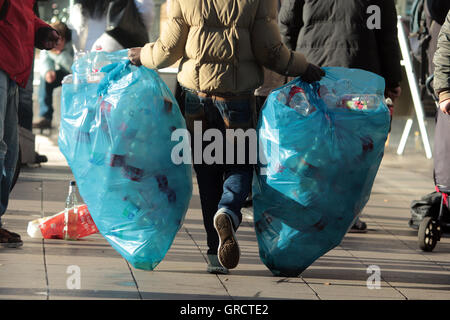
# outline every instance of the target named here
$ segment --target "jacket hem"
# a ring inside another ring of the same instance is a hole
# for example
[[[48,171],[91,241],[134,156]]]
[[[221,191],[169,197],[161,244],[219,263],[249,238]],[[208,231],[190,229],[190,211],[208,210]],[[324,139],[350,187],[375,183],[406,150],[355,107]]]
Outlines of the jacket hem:
[[[443,91],[439,94],[439,101],[440,103],[446,100],[449,100],[450,98],[450,88],[449,90]]]

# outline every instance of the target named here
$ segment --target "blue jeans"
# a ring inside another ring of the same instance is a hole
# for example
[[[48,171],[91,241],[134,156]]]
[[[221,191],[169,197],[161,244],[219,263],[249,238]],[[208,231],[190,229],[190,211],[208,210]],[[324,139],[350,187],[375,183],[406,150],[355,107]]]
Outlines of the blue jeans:
[[[40,107],[39,113],[40,117],[47,119],[51,121],[53,116],[54,109],[53,108],[53,90],[61,85],[61,83],[64,77],[69,74],[67,71],[61,69],[56,71],[56,80],[51,83],[47,83],[43,77],[41,77],[39,91],[39,109]]]
[[[19,126],[20,126],[32,132],[33,112],[33,78],[34,80],[33,72],[31,72],[29,77],[28,82],[25,88],[19,87],[19,95],[18,116]],[[33,64],[32,71],[34,67],[34,62]]]
[[[213,224],[214,215],[219,211],[228,214],[231,218],[236,231],[242,220],[241,209],[251,190],[253,171],[253,165],[248,162],[248,145],[245,146],[246,160],[244,164],[226,164],[226,149],[224,144],[223,154],[224,158],[223,164],[214,163],[210,164],[202,163],[196,165],[194,156],[194,169],[196,173],[201,202],[204,226],[207,234],[208,254],[217,254],[219,239]],[[201,97],[191,91],[185,90],[185,115],[187,127],[191,135],[191,145],[194,152],[196,148],[195,144],[199,142],[194,139],[194,122],[201,123],[202,127],[202,134],[209,129],[216,129],[220,131],[225,142],[225,129],[241,129],[245,130],[253,127],[254,119],[254,107],[250,98],[226,100],[218,100],[213,97]],[[204,149],[211,142],[202,142],[202,155]],[[235,159],[237,153],[235,148]]]
[[[13,178],[18,157],[19,144],[18,137],[18,102],[19,100],[17,84],[12,80],[9,77],[4,71],[0,70],[0,227],[2,226],[1,219],[7,208],[12,180]]]

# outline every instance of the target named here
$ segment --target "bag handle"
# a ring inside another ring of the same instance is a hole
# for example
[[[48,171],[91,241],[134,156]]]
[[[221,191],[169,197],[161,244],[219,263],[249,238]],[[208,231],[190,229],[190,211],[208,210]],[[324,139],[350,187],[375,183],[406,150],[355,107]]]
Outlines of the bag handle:
[[[111,82],[116,81],[122,77],[122,73],[128,68],[130,68],[131,61],[127,59],[122,61],[110,64],[105,66],[101,68],[100,72],[106,73],[104,78],[100,82],[97,91],[98,96],[102,96],[106,93]]]

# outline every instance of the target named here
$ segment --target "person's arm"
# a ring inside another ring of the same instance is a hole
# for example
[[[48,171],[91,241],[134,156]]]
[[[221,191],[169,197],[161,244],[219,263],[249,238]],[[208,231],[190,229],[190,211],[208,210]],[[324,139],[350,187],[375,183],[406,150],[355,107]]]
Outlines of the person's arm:
[[[42,20],[35,16],[34,19],[35,29],[35,47],[42,50],[49,50],[54,48],[57,44],[57,43],[60,38],[58,32]]]
[[[375,34],[377,43],[377,47],[379,55],[379,60],[381,67],[381,75],[386,79],[386,88],[389,90],[393,90],[399,87],[402,77],[400,51],[400,47],[398,41],[397,14],[394,0],[380,0],[376,2],[381,10],[381,24],[380,28],[375,30]]]
[[[307,69],[309,64],[303,54],[288,49],[286,45],[282,42],[280,33],[277,22],[277,3],[274,1],[261,1],[258,9],[256,15],[251,36],[253,50],[255,57],[259,64],[282,75],[291,76],[298,76],[304,74]],[[285,0],[282,5],[285,5],[289,0]]]
[[[168,22],[164,31],[160,37],[156,42],[146,44],[140,52],[140,61],[146,68],[157,69],[171,66],[183,56],[189,30],[189,27],[183,18],[179,2],[180,1],[176,0],[171,2],[171,10]]]
[[[70,73],[71,71],[71,67],[73,63],[74,52],[70,43],[69,42],[58,56],[58,60],[57,63],[61,68]]]
[[[303,18],[302,20],[304,0],[284,0],[281,6],[280,11],[278,17],[278,23],[283,43],[290,49],[295,50],[296,48],[299,33],[303,25]]]
[[[438,39],[438,43],[436,52],[433,61],[435,65],[434,88],[437,95],[438,93],[441,110],[445,113],[450,113],[450,10],[447,15],[446,20],[444,24],[441,29]]]
[[[55,69],[55,64],[53,60],[50,56],[47,51],[42,51],[40,54],[40,74],[44,79],[48,71],[54,71]]]

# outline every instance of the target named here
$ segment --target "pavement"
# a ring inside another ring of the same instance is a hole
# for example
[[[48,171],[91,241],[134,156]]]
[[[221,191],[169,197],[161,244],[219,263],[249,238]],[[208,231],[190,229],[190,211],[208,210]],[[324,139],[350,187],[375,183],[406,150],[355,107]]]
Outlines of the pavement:
[[[360,218],[368,224],[368,232],[364,234],[347,234],[338,246],[320,258],[298,277],[275,277],[260,260],[251,209],[245,210],[243,222],[237,233],[242,254],[240,264],[227,275],[214,275],[206,273],[206,241],[201,214],[198,190],[195,178],[193,196],[185,220],[164,260],[152,272],[135,269],[115,251],[99,233],[76,241],[31,239],[26,232],[28,221],[62,212],[72,173],[57,146],[57,128],[47,135],[36,135],[36,150],[50,159],[39,167],[24,167],[10,198],[9,208],[3,219],[6,228],[19,233],[24,241],[23,247],[16,249],[0,248],[0,299],[27,300],[112,300],[238,300],[288,299],[324,300],[450,300],[450,237],[445,234],[432,253],[422,252],[418,247],[417,231],[408,226],[411,202],[434,190],[432,175],[433,161],[426,158],[413,132],[403,155],[396,155],[396,148],[405,119],[398,119],[374,184],[371,197]],[[373,275],[379,275],[379,284],[371,281]]]

